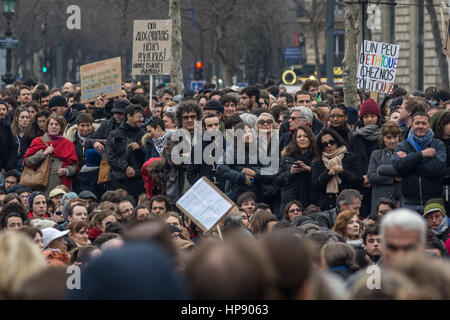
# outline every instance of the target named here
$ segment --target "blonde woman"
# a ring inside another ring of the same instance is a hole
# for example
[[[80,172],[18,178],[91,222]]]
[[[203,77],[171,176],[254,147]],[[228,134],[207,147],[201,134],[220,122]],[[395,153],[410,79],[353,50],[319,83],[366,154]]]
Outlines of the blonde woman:
[[[0,299],[15,299],[24,281],[41,271],[47,267],[47,263],[39,248],[26,235],[19,232],[9,231],[5,231],[0,234]]]

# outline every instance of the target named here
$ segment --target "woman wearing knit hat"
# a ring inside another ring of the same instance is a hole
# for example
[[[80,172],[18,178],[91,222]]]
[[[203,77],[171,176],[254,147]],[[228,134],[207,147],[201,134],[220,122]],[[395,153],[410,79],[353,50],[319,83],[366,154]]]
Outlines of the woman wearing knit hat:
[[[355,153],[359,157],[362,170],[364,174],[364,183],[362,192],[364,201],[363,201],[360,213],[361,217],[366,217],[370,214],[371,202],[371,195],[372,191],[370,183],[367,176],[367,172],[369,164],[369,161],[373,151],[377,150],[377,143],[380,135],[382,122],[381,119],[381,114],[380,107],[377,102],[372,99],[368,99],[361,104],[359,117],[361,123],[350,143],[350,151]]]
[[[437,237],[445,243],[449,237],[450,230],[448,226],[448,220],[446,214],[446,210],[445,210],[443,201],[440,197],[428,200],[424,208],[424,217],[427,221],[430,226]]]

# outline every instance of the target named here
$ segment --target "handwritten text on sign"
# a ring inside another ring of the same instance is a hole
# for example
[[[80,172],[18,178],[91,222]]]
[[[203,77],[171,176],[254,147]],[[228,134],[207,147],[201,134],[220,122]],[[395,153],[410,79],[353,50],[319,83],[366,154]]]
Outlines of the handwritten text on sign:
[[[357,85],[358,89],[391,94],[394,89],[395,74],[398,63],[399,49],[399,45],[377,42],[365,40],[361,50],[360,58],[357,76]]]
[[[171,45],[172,35],[172,20],[134,20],[134,27],[133,53],[132,70],[132,75],[151,75],[170,74]]]
[[[121,92],[121,57],[116,57],[118,58],[109,59],[81,66],[80,68],[81,90],[82,95],[81,98],[82,103],[85,103],[94,101],[103,93],[108,98],[120,96]]]

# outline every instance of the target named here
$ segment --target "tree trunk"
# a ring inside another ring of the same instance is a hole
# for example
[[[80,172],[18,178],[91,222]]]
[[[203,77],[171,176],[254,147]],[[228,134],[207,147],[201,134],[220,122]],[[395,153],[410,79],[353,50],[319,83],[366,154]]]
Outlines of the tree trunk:
[[[449,79],[447,58],[442,52],[442,41],[441,37],[439,24],[437,18],[436,12],[432,0],[426,0],[426,7],[430,17],[431,27],[433,34],[435,45],[435,49],[438,59],[439,67],[441,78],[441,88],[445,90],[449,90]]]
[[[178,94],[183,94],[184,90],[183,76],[182,67],[182,46],[181,23],[181,0],[170,0],[169,11],[169,15],[172,22],[172,34],[171,57],[171,81],[175,83],[178,90]]]
[[[122,4],[121,21],[120,46],[119,44],[120,49],[121,59],[121,67],[122,79],[125,80],[127,79],[127,55],[128,51],[127,36],[127,32],[128,14],[129,0],[123,0]]]
[[[357,87],[356,78],[358,63],[358,56],[357,52],[358,46],[358,41],[357,41],[360,30],[359,19],[359,8],[358,4],[352,4],[346,3],[345,18],[345,51],[343,63],[344,99],[345,106],[356,106],[357,102]]]
[[[316,77],[319,82],[320,82],[321,75],[320,72],[320,53],[318,44],[319,42],[318,35],[318,31],[317,26],[313,26],[313,36],[315,60]]]

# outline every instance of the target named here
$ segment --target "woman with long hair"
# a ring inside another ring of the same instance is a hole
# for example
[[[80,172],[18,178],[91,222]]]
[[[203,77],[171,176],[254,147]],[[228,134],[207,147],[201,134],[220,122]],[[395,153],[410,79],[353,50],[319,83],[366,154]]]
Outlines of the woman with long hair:
[[[19,171],[23,171],[23,164],[22,159],[26,151],[27,147],[25,140],[25,134],[30,124],[30,114],[27,108],[17,108],[14,113],[13,120],[11,127],[12,132],[17,142],[18,146],[17,163],[17,167]]]
[[[335,208],[337,195],[344,189],[361,189],[363,182],[363,175],[359,161],[357,157],[354,153],[348,151],[344,141],[342,137],[332,129],[328,128],[324,128],[317,137],[317,156],[314,161],[312,167],[311,185],[318,194],[318,198],[317,205],[323,210]]]
[[[292,139],[284,149],[281,154],[280,169],[275,179],[275,182],[281,190],[281,203],[280,208],[284,209],[287,203],[294,200],[298,200],[305,207],[315,202],[315,196],[311,189],[311,170],[312,162],[316,154],[316,141],[312,131],[309,127],[301,126],[295,130]]]
[[[39,167],[47,157],[51,157],[51,167],[47,186],[44,192],[47,194],[58,185],[62,184],[70,189],[72,185],[72,181],[78,169],[78,160],[74,145],[68,140],[62,136],[66,121],[52,114],[47,120],[45,125],[46,133],[41,137],[35,138],[31,144],[24,157],[24,162],[26,166],[33,167]]]

